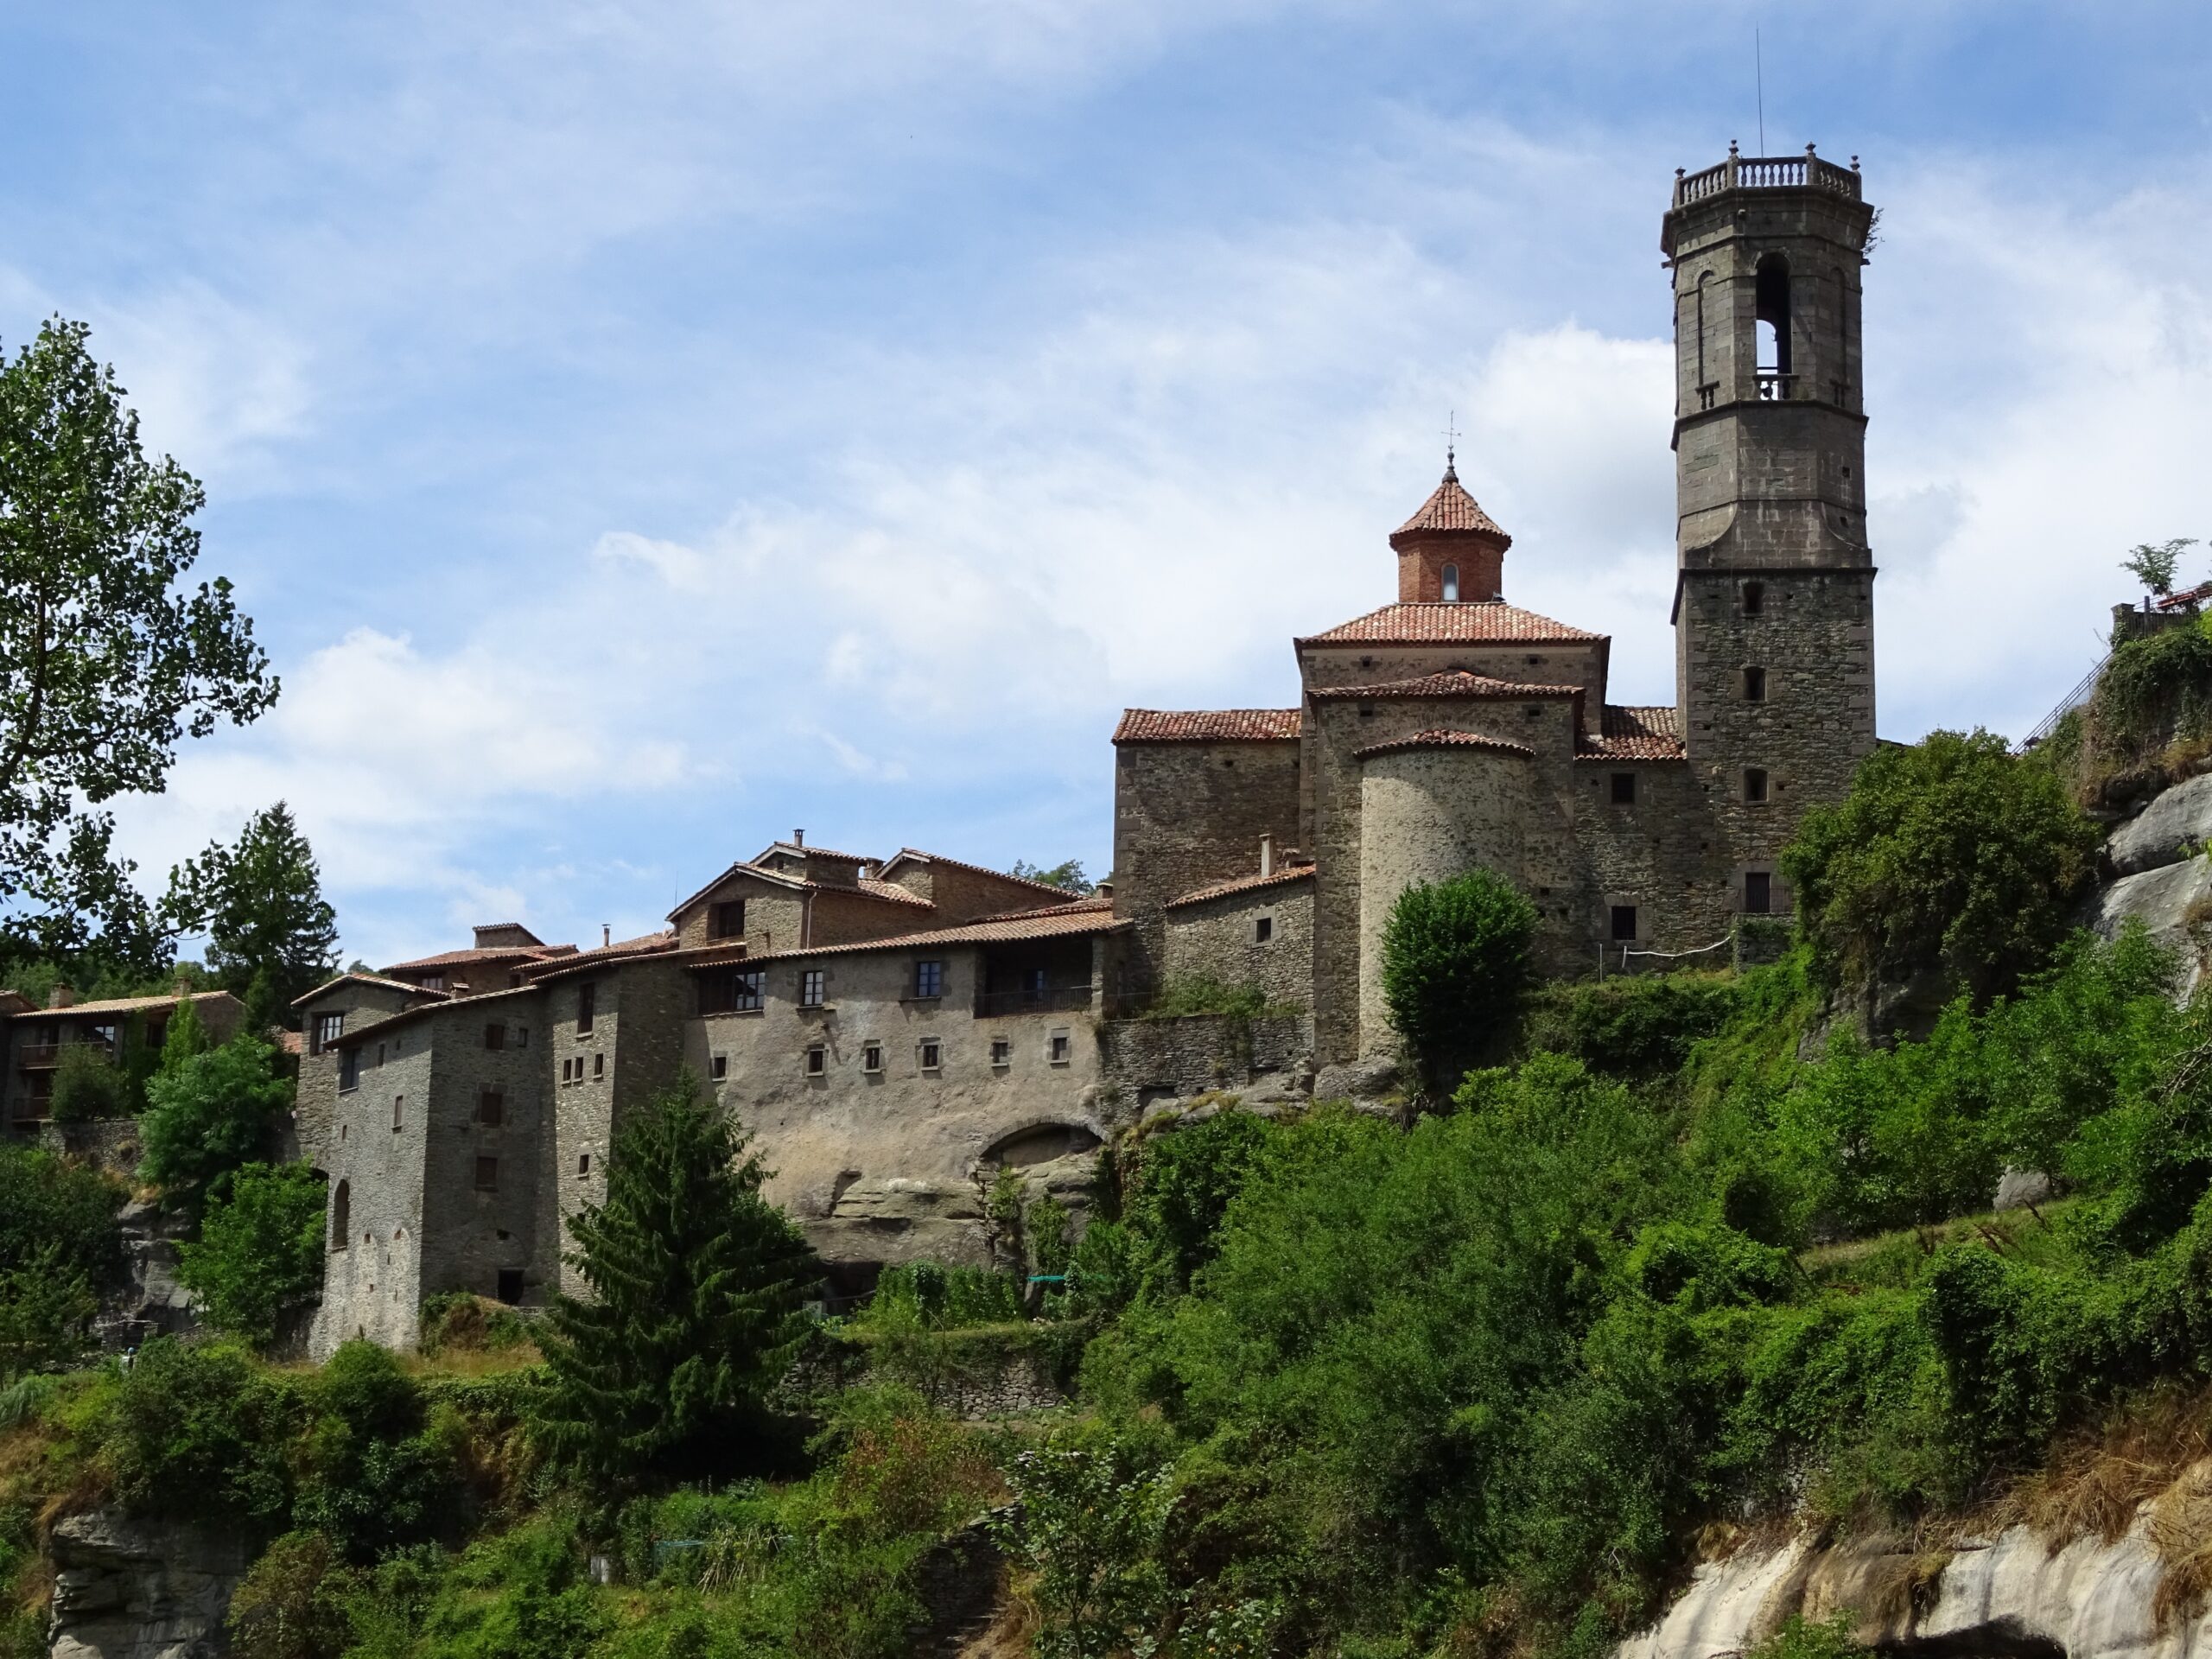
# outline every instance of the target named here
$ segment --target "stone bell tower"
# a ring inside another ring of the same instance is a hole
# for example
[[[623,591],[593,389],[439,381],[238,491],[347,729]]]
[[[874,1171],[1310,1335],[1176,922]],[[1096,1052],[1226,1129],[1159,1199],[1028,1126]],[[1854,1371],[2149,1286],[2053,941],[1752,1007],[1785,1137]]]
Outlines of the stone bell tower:
[[[1737,893],[1768,892],[1773,858],[1806,807],[1840,798],[1875,736],[1872,599],[1874,568],[1866,536],[1860,276],[1873,213],[1862,199],[1860,174],[1806,153],[1785,158],[1741,158],[1732,144],[1723,163],[1677,179],[1662,237],[1674,288],[1678,387],[1674,435],[1678,484],[1677,671],[1681,733]]]

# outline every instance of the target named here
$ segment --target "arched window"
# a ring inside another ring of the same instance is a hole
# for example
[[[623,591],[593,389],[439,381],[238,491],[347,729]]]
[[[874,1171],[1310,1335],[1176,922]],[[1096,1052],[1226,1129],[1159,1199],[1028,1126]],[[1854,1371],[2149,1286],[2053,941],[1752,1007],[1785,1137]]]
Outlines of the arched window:
[[[1788,399],[1791,393],[1792,365],[1789,270],[1785,258],[1777,253],[1766,255],[1757,265],[1755,284],[1755,308],[1758,333],[1758,369],[1761,397]]]
[[[1447,563],[1443,566],[1441,575],[1441,596],[1445,602],[1457,602],[1459,598],[1459,572],[1457,563]]]
[[[334,1250],[345,1250],[347,1247],[350,1230],[350,1189],[348,1182],[341,1179],[335,1187],[333,1200],[330,1248]]]

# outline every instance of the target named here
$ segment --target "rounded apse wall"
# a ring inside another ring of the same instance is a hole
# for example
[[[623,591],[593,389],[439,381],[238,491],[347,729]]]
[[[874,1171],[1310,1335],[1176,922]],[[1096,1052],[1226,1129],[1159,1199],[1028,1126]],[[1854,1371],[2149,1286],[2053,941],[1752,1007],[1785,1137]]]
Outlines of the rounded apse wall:
[[[1362,753],[1360,853],[1360,1053],[1389,1052],[1396,1047],[1382,988],[1382,945],[1387,923],[1397,897],[1409,886],[1441,881],[1483,867],[1517,884],[1522,882],[1522,825],[1531,799],[1533,753],[1519,745],[1454,733],[1377,746]]]

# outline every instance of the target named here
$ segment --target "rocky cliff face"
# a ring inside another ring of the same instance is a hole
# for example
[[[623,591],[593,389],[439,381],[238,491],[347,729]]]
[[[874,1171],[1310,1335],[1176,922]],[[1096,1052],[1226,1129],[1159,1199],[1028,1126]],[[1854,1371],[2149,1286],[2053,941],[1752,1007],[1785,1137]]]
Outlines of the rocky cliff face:
[[[1944,1553],[1916,1551],[1893,1539],[1872,1539],[1821,1548],[1802,1537],[1777,1548],[1751,1548],[1704,1567],[1658,1625],[1618,1647],[1618,1659],[1717,1659],[1750,1649],[1795,1614],[1816,1621],[1851,1614],[1858,1640],[1885,1651],[2019,1656],[2027,1659],[2190,1659],[2212,1646],[2212,1613],[2164,1607],[2177,1589],[2151,1536],[2150,1505],[2115,1543],[2088,1536],[2055,1548],[2024,1526],[1961,1541]]]
[[[2111,874],[2093,899],[2089,925],[2104,938],[2115,937],[2130,918],[2140,919],[2152,938],[2175,950],[2185,967],[2180,995],[2192,994],[2206,969],[2206,923],[2212,920],[2212,860],[2201,852],[2212,840],[2212,773],[2180,782],[2153,798],[2139,815],[2117,827],[2107,844],[2106,856]]]
[[[224,1623],[231,1597],[248,1563],[245,1541],[181,1525],[133,1520],[107,1510],[67,1516],[56,1524],[51,1542],[56,1573],[51,1635],[51,1659],[210,1659],[226,1651]]]

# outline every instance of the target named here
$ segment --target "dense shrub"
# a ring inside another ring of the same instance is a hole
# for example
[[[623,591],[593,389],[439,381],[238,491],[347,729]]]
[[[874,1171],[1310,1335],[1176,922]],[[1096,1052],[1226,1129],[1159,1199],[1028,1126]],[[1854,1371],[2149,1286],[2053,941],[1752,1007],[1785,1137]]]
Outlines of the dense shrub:
[[[1225,1109],[1205,1120],[1154,1135],[1143,1142],[1130,1174],[1124,1203],[1129,1232],[1146,1245],[1146,1269],[1158,1289],[1178,1293],[1186,1288],[1192,1275],[1213,1258],[1217,1248],[1217,1231],[1230,1202],[1241,1187],[1268,1135],[1265,1121],[1248,1114]]]
[[[284,1453],[289,1438],[302,1420],[303,1401],[295,1386],[257,1365],[244,1350],[219,1344],[188,1345],[160,1337],[148,1341],[116,1391],[103,1447],[119,1497],[133,1510],[187,1519],[237,1523],[273,1530],[283,1525],[290,1508],[291,1480]]]
[[[2069,907],[2091,877],[2101,830],[2075,807],[2052,772],[2014,757],[2003,738],[1979,730],[1969,735],[1936,731],[1916,747],[1879,747],[1862,761],[1850,792],[1840,804],[1808,810],[1781,863],[1796,893],[1801,925],[1830,982],[1904,982],[1934,970],[1979,999],[2006,990],[2042,963],[2068,931]]]
[[[344,1343],[313,1380],[308,1396],[314,1419],[297,1458],[298,1493],[292,1514],[296,1523],[319,1530],[348,1559],[365,1563],[392,1547],[425,1538],[450,1526],[457,1497],[452,1422],[428,1424],[420,1390],[388,1351],[365,1341]]]
[[[293,1084],[276,1070],[275,1049],[244,1030],[230,1042],[186,1058],[175,1070],[159,1073],[147,1083],[148,1107],[143,1117],[141,1180],[163,1188],[165,1198],[179,1205],[197,1207],[213,1182],[264,1154],[274,1115],[290,1102]]]
[[[306,1165],[248,1164],[237,1170],[212,1198],[202,1218],[200,1240],[180,1245],[179,1280],[194,1292],[203,1314],[216,1328],[260,1346],[274,1340],[283,1315],[312,1301],[320,1292],[323,1267],[325,1181]]]
[[[1740,982],[1733,974],[1686,972],[1566,982],[1545,987],[1530,996],[1522,1039],[1529,1049],[1566,1052],[1597,1071],[1628,1078],[1649,1078],[1680,1071],[1698,1042],[1721,1031],[1738,1007]]]
[[[123,1268],[121,1237],[116,1218],[128,1195],[118,1184],[95,1168],[69,1161],[42,1149],[0,1140],[0,1271],[22,1268],[53,1247],[66,1271],[81,1272],[96,1291],[114,1284]]]
[[[1529,949],[1539,918],[1532,902],[1508,880],[1487,870],[1478,869],[1441,883],[1413,885],[1398,896],[1386,925],[1382,951],[1382,981],[1392,1024],[1433,1091],[1447,1096],[1469,1067],[1486,1058],[1502,1033],[1510,1029],[1529,976]]]
[[[89,1328],[99,1305],[83,1268],[68,1262],[59,1244],[49,1244],[21,1266],[0,1270],[0,1383],[30,1370],[64,1365],[78,1358],[90,1344]]]
[[[855,1322],[863,1329],[908,1321],[934,1330],[1018,1320],[1024,1317],[1018,1287],[1009,1275],[982,1268],[922,1262],[890,1267],[880,1276],[874,1297]]]
[[[62,1046],[56,1065],[49,1109],[55,1122],[79,1123],[128,1116],[130,1109],[130,1079],[103,1046],[90,1042],[71,1042]]]

